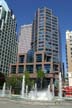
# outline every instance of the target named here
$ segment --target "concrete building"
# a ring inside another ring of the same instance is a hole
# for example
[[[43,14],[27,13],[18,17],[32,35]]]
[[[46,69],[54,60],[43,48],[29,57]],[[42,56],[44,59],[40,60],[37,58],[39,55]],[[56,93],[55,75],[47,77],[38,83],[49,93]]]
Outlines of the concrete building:
[[[59,30],[58,17],[54,16],[54,15],[51,9],[49,9],[45,7],[43,8],[39,8],[36,12],[33,22],[32,27],[32,31],[31,46],[31,50],[28,51],[27,54],[18,54],[17,64],[13,64],[9,67],[11,68],[10,70],[10,74],[17,74],[22,75],[25,70],[26,72],[26,70],[30,72],[30,76],[31,78],[35,78],[37,77],[36,75],[38,74],[36,74],[39,69],[42,69],[44,71],[46,79],[45,84],[47,83],[51,83],[51,85],[56,78],[58,79],[58,74],[61,70],[61,45],[60,47],[61,43],[61,38]]]
[[[0,72],[7,74],[9,71],[9,65],[12,63],[16,63],[16,58],[17,50],[17,46],[16,31],[16,19],[12,11],[13,10],[10,10],[7,4],[4,0],[0,0]]]
[[[67,69],[69,80],[69,85],[72,86],[72,31],[67,30],[66,33],[66,59]]]
[[[72,72],[72,31],[68,31],[67,29],[66,34],[66,58],[67,66],[67,70],[68,72]]]
[[[20,54],[24,53],[27,53],[29,49],[30,51],[31,47],[31,43],[32,29],[32,24],[29,24],[21,26],[20,33],[19,34],[19,38],[18,49],[18,53],[22,53]]]

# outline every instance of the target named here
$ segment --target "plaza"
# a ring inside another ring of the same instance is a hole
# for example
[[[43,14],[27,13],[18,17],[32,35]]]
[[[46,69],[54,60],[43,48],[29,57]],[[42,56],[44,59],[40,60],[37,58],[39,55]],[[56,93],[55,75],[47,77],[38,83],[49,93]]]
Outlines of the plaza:
[[[69,101],[64,102],[66,101],[62,102],[63,101],[59,102],[61,101],[57,102],[51,102],[45,101],[46,102],[41,102],[37,101],[39,102],[33,101],[35,102],[31,101],[27,101],[21,100],[23,101],[19,100],[12,100],[5,98],[0,98],[0,108],[72,108],[72,102],[71,101],[67,102]]]

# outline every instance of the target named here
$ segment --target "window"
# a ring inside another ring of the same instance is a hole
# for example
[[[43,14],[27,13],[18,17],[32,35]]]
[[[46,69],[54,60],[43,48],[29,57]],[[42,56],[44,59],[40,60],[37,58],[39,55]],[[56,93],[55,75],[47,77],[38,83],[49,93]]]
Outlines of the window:
[[[11,73],[16,74],[16,66],[11,66]]]
[[[53,69],[54,71],[58,71],[58,65],[53,65]]]
[[[24,66],[23,65],[19,65],[18,68],[18,73],[23,73],[24,71]]]
[[[20,55],[19,58],[19,63],[24,63],[24,55]]]
[[[36,62],[42,62],[42,54],[36,54]]]
[[[33,73],[33,65],[27,65],[26,67],[26,71],[31,72],[29,73]]]
[[[42,69],[42,65],[41,64],[37,64],[36,67],[36,71],[38,71],[38,70]]]
[[[44,73],[49,73],[50,71],[50,64],[45,64],[44,67]]]
[[[47,62],[51,62],[51,57],[46,55],[45,53],[44,58],[44,60]]]

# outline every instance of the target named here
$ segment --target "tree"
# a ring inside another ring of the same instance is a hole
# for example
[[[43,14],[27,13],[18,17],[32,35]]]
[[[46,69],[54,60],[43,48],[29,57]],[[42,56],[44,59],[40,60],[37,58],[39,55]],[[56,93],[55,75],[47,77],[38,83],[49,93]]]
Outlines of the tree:
[[[12,88],[14,88],[16,84],[17,79],[15,75],[10,76],[12,77],[7,77],[6,81],[8,86],[12,86]]]
[[[11,77],[7,77],[6,80],[7,86],[11,87],[10,86],[12,87],[12,91],[16,92],[14,93],[19,93],[20,91],[22,78],[21,76],[12,75]]]
[[[23,72],[25,73],[25,84],[29,86],[30,86],[30,79],[29,72],[27,71]]]
[[[30,79],[30,75],[28,71],[26,71],[24,72],[25,76],[25,85],[28,85],[29,91],[32,87],[33,89],[33,87],[35,83],[33,79]]]
[[[0,88],[2,88],[5,81],[5,75],[4,74],[0,72]]]
[[[37,72],[37,78],[40,79],[41,83],[41,88],[42,90],[42,86],[44,75],[44,71],[43,73],[42,69],[39,69]]]

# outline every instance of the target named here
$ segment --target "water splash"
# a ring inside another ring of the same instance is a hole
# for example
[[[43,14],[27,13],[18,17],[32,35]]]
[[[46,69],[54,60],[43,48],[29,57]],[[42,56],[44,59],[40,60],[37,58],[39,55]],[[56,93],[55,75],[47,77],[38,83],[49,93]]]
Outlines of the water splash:
[[[4,81],[2,92],[2,97],[6,96],[5,95],[6,83]]]
[[[28,94],[28,85],[26,85],[26,98]]]
[[[30,91],[30,93],[29,93],[29,97],[31,100],[43,100],[44,102],[45,100],[51,101],[53,99],[53,95],[52,92],[50,91],[50,84],[46,90],[40,90],[40,91],[36,91],[37,87],[35,87],[36,89],[34,91]],[[35,94],[35,92],[37,93]],[[35,85],[36,86],[36,85]]]
[[[59,74],[59,98],[62,98],[62,82],[61,71]]]
[[[24,97],[25,85],[25,75],[23,75],[22,84],[21,96],[22,97]]]

